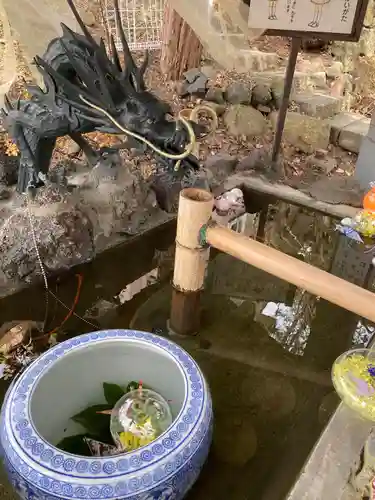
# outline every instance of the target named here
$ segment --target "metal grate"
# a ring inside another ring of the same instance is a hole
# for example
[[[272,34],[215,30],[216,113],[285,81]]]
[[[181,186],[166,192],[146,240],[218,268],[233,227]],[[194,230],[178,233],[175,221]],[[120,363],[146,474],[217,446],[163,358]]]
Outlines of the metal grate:
[[[161,34],[165,0],[120,0],[119,3],[120,16],[130,50],[152,50],[159,49],[161,45]],[[113,4],[113,0],[105,0],[105,15],[110,32],[114,37],[117,48],[121,51],[121,43],[116,24]]]

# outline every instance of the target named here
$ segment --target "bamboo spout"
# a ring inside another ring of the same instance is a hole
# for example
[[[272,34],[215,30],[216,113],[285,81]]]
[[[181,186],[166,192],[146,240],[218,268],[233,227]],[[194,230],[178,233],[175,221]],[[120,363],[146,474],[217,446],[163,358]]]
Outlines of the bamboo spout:
[[[171,311],[170,320],[170,327],[173,332],[182,335],[194,334],[198,331],[200,315],[199,305],[200,293],[203,287],[205,274],[209,256],[209,249],[201,245],[199,238],[199,231],[210,219],[212,212],[214,200],[212,194],[204,190],[193,188],[188,188],[180,192],[177,226],[176,248]]]
[[[375,321],[375,294],[324,271],[242,235],[223,227],[216,226],[206,228],[206,241],[212,246],[247,263],[329,301],[371,321]]]

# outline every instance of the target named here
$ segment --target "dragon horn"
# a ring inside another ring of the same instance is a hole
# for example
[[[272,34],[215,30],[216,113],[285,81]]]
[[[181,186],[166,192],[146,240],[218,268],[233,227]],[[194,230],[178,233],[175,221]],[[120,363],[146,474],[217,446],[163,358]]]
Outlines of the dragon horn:
[[[4,96],[4,102],[7,113],[8,112],[14,109],[13,106],[10,101],[6,93]]]
[[[77,10],[73,1],[74,0],[67,0],[67,2],[70,8],[80,27],[82,31],[86,37],[92,44],[96,44],[95,40],[94,39],[89,31],[85,25]]]
[[[55,70],[47,63],[41,58],[37,55],[34,60],[36,64],[42,68],[58,83],[64,87],[70,93],[78,98],[79,94],[84,96],[96,104],[100,106],[102,104],[90,94],[89,94],[81,87],[77,87]],[[60,94],[59,97],[63,97]]]
[[[89,90],[91,94],[100,100],[100,93],[95,84],[96,74],[92,71],[87,71],[83,64],[76,58],[74,56],[68,48],[62,39],[60,39],[60,42],[63,47],[68,58],[72,66],[81,80],[82,80]]]
[[[112,109],[115,107],[112,97],[107,85],[107,81],[101,68],[99,60],[99,54],[96,52],[94,56],[96,63],[96,67],[99,78],[101,91],[106,102],[108,107]]]
[[[119,7],[119,0],[114,0],[114,5],[116,22],[123,50],[123,54],[125,63],[125,67],[123,73],[124,79],[129,79],[133,86],[136,91],[138,91],[144,87],[142,80],[139,77],[139,71],[135,63],[128,45],[125,35],[123,27],[121,21]]]
[[[146,50],[144,59],[141,66],[139,70],[139,74],[143,84],[144,86],[143,77],[144,75],[148,65],[150,61],[150,54],[148,50]]]

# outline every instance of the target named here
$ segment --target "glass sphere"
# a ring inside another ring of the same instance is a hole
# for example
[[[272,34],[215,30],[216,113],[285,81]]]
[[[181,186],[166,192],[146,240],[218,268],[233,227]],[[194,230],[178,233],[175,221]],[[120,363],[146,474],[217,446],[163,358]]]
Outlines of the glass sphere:
[[[339,356],[334,363],[332,369],[332,378],[333,384],[338,394],[344,403],[368,420],[375,421],[375,351],[363,348],[349,350]]]
[[[147,389],[139,388],[124,395],[116,404],[111,413],[110,430],[113,438],[117,446],[124,451],[132,451],[148,444],[153,441],[163,433],[172,423],[172,416],[170,408],[168,404],[162,396],[154,391]]]

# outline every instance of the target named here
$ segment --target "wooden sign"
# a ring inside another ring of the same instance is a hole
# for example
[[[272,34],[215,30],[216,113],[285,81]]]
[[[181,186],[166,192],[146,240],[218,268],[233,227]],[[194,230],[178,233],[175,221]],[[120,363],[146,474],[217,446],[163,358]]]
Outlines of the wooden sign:
[[[367,6],[369,0],[250,0],[249,15],[248,23],[251,28],[262,28],[267,30],[265,34],[298,37],[314,37],[331,40],[357,41],[360,35]]]

